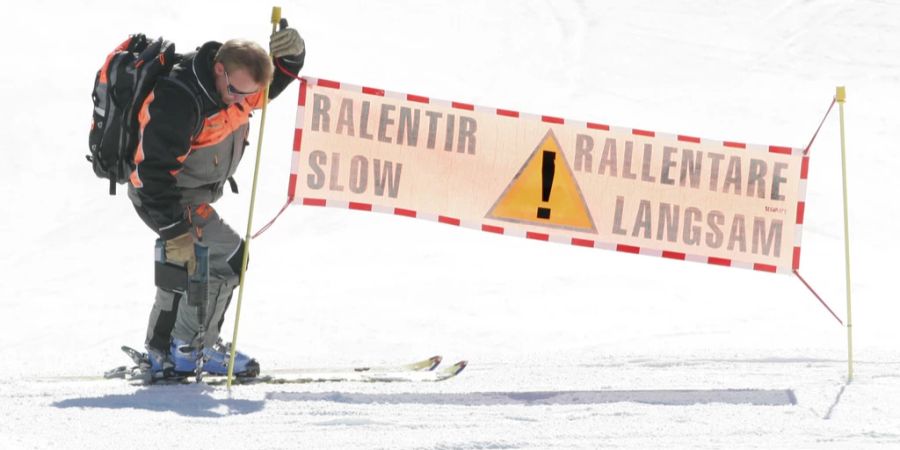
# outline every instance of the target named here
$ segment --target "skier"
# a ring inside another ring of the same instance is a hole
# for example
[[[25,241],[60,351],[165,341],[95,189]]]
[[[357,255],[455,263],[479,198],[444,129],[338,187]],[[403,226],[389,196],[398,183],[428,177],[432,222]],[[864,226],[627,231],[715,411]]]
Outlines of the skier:
[[[305,42],[295,29],[285,26],[270,37],[270,56],[262,47],[251,41],[235,39],[224,43],[206,42],[195,52],[187,54],[175,65],[169,77],[161,78],[138,112],[141,133],[128,188],[128,195],[141,219],[165,242],[166,262],[184,264],[190,274],[196,270],[195,241],[209,249],[209,295],[206,310],[206,323],[201,325],[197,306],[188,304],[181,293],[158,287],[148,326],[145,344],[148,354],[147,368],[154,379],[185,375],[194,372],[200,357],[204,359],[203,371],[214,374],[226,374],[230,349],[218,336],[235,287],[239,286],[244,244],[239,235],[223,221],[210,205],[221,197],[226,182],[236,194],[236,185],[232,177],[248,143],[249,121],[252,110],[261,108],[266,84],[271,100],[279,95],[302,68],[305,57]],[[255,376],[259,371],[259,363],[239,351],[235,356],[234,375]]]

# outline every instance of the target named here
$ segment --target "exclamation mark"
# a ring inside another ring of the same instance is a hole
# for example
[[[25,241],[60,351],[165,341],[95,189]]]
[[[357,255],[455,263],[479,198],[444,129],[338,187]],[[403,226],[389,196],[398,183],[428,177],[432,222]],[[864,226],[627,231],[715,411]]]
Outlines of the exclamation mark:
[[[542,202],[545,203],[549,202],[551,192],[555,173],[555,152],[543,150],[542,171]],[[537,210],[537,217],[541,219],[550,219],[551,212],[550,208],[538,207]]]

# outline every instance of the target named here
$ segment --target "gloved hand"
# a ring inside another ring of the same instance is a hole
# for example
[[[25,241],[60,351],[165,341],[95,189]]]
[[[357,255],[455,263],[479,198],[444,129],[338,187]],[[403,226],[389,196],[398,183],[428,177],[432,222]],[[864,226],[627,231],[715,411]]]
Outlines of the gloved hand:
[[[194,238],[190,231],[177,237],[167,240],[165,244],[166,260],[173,263],[186,264],[187,270],[189,275],[193,275],[196,268],[196,256],[194,248]]]
[[[305,48],[305,42],[296,29],[288,28],[286,19],[282,19],[282,27],[271,36],[270,41],[270,52],[274,58],[296,56],[302,53]]]

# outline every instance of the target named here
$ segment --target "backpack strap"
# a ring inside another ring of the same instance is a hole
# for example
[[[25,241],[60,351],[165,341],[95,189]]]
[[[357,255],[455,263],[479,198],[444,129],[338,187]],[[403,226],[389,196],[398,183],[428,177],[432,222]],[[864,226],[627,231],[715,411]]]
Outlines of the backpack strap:
[[[202,130],[204,121],[202,115],[201,101],[199,97],[199,94],[192,89],[185,83],[171,75],[164,78],[172,83],[177,86],[178,86],[190,94],[190,96],[193,100],[197,114],[197,122],[194,127],[192,135],[192,141],[197,138]]]
[[[203,119],[201,110],[202,98],[199,93],[194,91],[185,83],[172,76],[165,77],[174,84],[180,87],[189,93],[194,101],[197,113],[198,119],[192,135],[192,140],[197,138],[202,130],[204,120]],[[228,181],[231,191],[236,194],[238,193],[238,188],[237,183],[233,177],[229,177],[227,181]]]

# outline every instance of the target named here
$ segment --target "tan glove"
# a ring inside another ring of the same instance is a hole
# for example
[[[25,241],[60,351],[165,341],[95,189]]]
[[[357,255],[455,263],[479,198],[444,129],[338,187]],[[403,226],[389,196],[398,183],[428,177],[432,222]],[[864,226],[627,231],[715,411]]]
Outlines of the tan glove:
[[[189,275],[193,275],[196,269],[196,256],[194,248],[194,236],[188,232],[165,242],[166,261],[179,264],[185,264]]]
[[[305,43],[297,30],[292,28],[284,27],[272,35],[270,39],[270,51],[273,58],[296,56],[304,52],[305,47]]]

